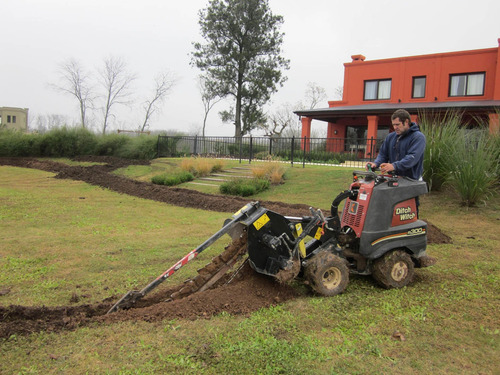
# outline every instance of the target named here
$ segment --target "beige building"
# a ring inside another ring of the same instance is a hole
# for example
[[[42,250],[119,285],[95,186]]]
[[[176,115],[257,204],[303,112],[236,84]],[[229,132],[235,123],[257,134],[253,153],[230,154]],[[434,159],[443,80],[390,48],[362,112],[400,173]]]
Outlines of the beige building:
[[[0,129],[12,129],[19,130],[24,132],[28,132],[28,109],[26,108],[4,107],[0,107]]]

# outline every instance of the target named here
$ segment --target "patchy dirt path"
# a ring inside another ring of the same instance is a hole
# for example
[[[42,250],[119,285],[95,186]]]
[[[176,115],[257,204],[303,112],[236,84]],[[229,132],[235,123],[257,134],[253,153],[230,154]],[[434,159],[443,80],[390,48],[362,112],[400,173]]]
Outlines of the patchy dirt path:
[[[209,318],[223,312],[234,314],[248,314],[261,308],[280,303],[297,297],[300,293],[289,285],[277,283],[274,279],[254,272],[248,267],[244,267],[229,284],[223,284],[209,290],[191,295],[182,299],[167,302],[171,294],[180,288],[182,284],[165,290],[161,290],[143,299],[132,309],[104,315],[119,297],[113,296],[95,305],[65,306],[56,307],[0,306],[0,338],[7,338],[14,334],[27,334],[40,331],[58,331],[64,329],[73,329],[95,322],[113,322],[131,320],[155,321],[174,318],[189,319]],[[0,165],[4,165],[37,169],[56,173],[55,178],[78,180],[124,194],[180,206],[220,212],[234,213],[250,201],[243,198],[207,194],[187,189],[166,187],[129,179],[109,173],[114,170],[133,164],[150,164],[146,161],[128,160],[111,157],[82,157],[74,160],[105,163],[104,165],[82,166],[71,166],[53,161],[30,158],[0,158]],[[280,202],[260,201],[264,207],[284,215],[295,216],[309,215],[309,206],[302,204],[288,204]],[[450,239],[432,224],[428,223],[428,243],[449,243]]]

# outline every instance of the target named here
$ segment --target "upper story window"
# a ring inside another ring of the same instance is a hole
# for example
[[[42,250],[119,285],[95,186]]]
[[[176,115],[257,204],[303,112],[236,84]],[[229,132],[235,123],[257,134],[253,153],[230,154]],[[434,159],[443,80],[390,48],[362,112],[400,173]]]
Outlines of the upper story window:
[[[420,77],[413,77],[412,96],[412,98],[424,98],[425,96],[426,83],[426,79],[425,75]]]
[[[384,79],[382,80],[372,80],[364,82],[364,100],[377,100],[390,99],[391,93],[391,87],[392,79]]]
[[[450,86],[449,95],[450,97],[459,96],[477,96],[484,95],[485,72],[480,73],[470,73],[450,75]]]

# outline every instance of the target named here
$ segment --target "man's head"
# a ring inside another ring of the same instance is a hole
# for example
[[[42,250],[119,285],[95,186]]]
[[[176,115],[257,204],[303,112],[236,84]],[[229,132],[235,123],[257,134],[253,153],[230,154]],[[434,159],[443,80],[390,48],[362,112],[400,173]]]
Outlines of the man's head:
[[[400,109],[395,111],[391,117],[393,127],[395,132],[399,135],[406,133],[409,129],[411,125],[411,119],[410,115],[407,111],[403,109]]]

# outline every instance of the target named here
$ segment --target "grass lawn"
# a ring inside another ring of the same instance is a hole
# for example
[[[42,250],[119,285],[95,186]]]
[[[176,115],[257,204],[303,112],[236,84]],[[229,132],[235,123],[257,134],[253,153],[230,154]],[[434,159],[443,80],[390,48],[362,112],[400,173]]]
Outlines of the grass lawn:
[[[436,266],[416,271],[415,281],[407,287],[395,290],[382,290],[369,277],[353,276],[345,294],[330,298],[318,297],[309,294],[275,307],[260,310],[247,317],[224,314],[194,321],[174,320],[150,323],[143,321],[108,324],[96,324],[71,331],[34,333],[28,336],[13,336],[0,342],[0,374],[152,374],[156,373],[211,374],[498,374],[500,345],[500,200],[497,196],[481,208],[463,209],[450,193],[434,193],[421,198],[421,214],[453,239],[453,244],[429,245],[429,253],[439,259]],[[36,170],[0,166],[0,289],[9,288],[10,292],[0,296],[0,305],[49,306],[69,305],[75,290],[80,298],[79,304],[96,302],[146,284],[221,227],[228,214],[182,208],[122,195],[77,181],[52,179],[53,174]],[[302,203],[328,209],[334,196],[349,186],[352,170],[333,167],[288,167],[286,183],[258,195],[255,199]],[[117,173],[144,180],[177,164],[178,159],[160,159],[148,167],[130,167]],[[223,244],[212,247],[166,282],[173,285],[183,281],[222,249]]]

